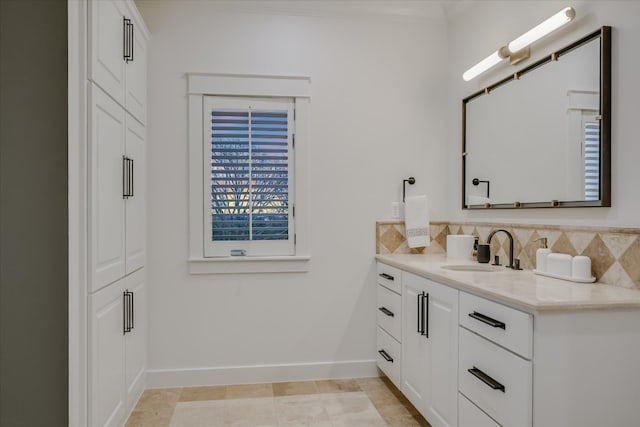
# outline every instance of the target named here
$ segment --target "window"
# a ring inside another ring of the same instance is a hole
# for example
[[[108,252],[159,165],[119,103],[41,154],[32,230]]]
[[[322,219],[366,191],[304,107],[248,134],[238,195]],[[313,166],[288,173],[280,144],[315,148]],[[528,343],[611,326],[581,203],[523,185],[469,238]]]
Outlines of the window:
[[[294,181],[292,156],[294,132],[294,100],[290,98],[266,99],[232,98],[205,96],[203,113],[205,153],[210,153],[205,159],[205,202],[204,206],[205,256],[225,256],[236,250],[244,251],[248,255],[295,255],[295,247],[293,185]]]
[[[310,262],[309,249],[309,225],[307,181],[308,129],[310,105],[310,78],[302,76],[271,76],[251,74],[229,74],[187,73],[189,176],[189,273],[194,274],[264,273],[296,273],[308,271]],[[245,256],[232,256],[232,250],[244,251]]]

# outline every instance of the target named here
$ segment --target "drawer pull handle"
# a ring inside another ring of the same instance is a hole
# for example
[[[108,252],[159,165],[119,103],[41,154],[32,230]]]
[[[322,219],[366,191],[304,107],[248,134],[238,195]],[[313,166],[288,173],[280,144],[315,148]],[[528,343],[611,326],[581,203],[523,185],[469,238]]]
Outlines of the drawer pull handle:
[[[489,325],[495,328],[499,328],[507,330],[506,329],[506,324],[504,323],[484,315],[475,311],[473,313],[469,313],[468,316],[473,318],[481,322]]]
[[[499,390],[505,393],[505,386],[498,382],[488,375],[479,369],[474,366],[472,369],[468,369],[469,374],[470,373],[488,386],[494,390]]]
[[[379,350],[378,353],[388,362],[393,363],[394,360],[384,351],[386,350]]]
[[[394,280],[394,276],[384,273],[380,273],[379,276],[385,279],[393,281]]]
[[[385,307],[379,307],[379,311],[380,311],[386,315],[390,317],[394,317],[394,313],[389,310]]]

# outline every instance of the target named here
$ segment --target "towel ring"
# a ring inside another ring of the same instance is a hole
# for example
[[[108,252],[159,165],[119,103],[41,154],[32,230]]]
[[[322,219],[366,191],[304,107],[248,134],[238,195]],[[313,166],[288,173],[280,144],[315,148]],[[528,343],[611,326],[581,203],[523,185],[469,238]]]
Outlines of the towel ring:
[[[415,182],[415,178],[413,177],[409,177],[408,179],[404,179],[403,182],[403,198],[402,200],[404,204],[405,200],[406,188],[406,183],[408,183],[412,186]]]

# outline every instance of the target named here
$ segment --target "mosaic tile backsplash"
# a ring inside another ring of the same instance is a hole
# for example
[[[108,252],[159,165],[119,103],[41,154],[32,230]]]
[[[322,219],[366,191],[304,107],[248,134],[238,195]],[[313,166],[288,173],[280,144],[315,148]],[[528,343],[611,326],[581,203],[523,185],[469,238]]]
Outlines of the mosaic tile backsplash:
[[[527,269],[535,269],[536,251],[541,245],[535,240],[547,236],[549,248],[554,252],[589,256],[592,263],[592,272],[598,282],[630,288],[640,289],[640,229],[628,228],[567,227],[563,226],[478,223],[434,222],[430,223],[431,245],[425,248],[411,249],[407,246],[404,223],[398,221],[392,222],[376,222],[376,254],[437,253],[446,253],[446,238],[448,234],[471,234],[479,237],[481,243],[485,243],[490,231],[501,228],[508,230],[514,237],[514,257],[519,258],[521,267]],[[498,255],[503,262],[508,259],[509,242],[505,233],[497,233],[491,242],[491,256]]]

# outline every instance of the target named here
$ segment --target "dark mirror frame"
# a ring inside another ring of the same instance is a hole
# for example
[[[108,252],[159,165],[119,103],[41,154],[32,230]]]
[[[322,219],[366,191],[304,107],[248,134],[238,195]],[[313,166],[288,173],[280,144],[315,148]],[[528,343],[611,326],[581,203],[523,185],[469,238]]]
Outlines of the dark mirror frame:
[[[462,101],[462,209],[512,209],[535,208],[578,207],[611,207],[611,26],[604,26],[599,29],[578,40],[499,81],[469,96]],[[539,67],[555,60],[577,48],[597,38],[600,39],[600,179],[600,199],[596,201],[563,201],[555,200],[536,202],[520,202],[478,205],[466,205],[466,107],[468,102],[478,97],[489,93],[496,88],[512,81],[516,81],[523,75],[533,71]]]

